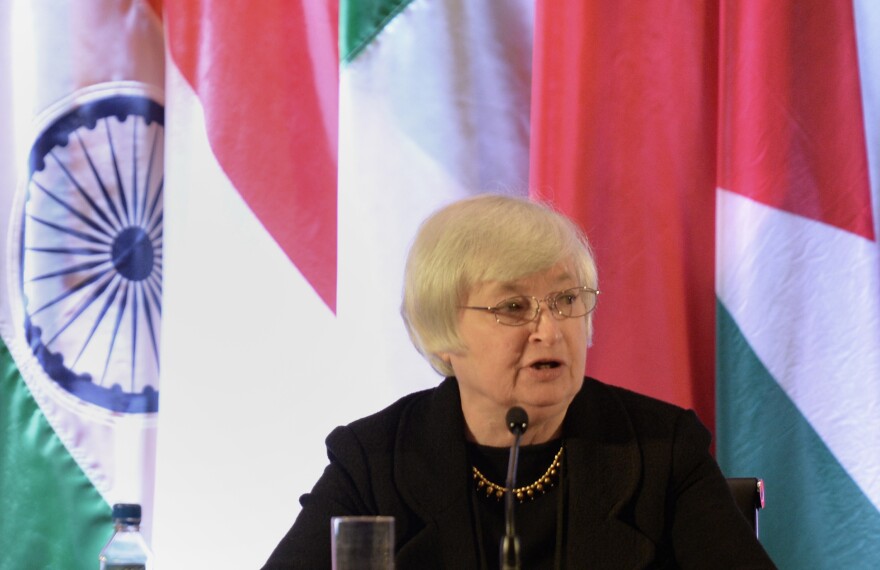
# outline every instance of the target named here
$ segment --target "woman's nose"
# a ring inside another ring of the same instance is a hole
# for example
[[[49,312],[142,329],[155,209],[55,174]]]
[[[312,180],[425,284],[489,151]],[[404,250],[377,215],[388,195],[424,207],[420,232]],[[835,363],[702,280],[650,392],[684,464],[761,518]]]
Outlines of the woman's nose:
[[[561,336],[560,321],[552,315],[553,309],[548,306],[545,307],[539,302],[537,318],[532,322],[533,330],[530,336],[533,340],[552,343],[558,340]]]

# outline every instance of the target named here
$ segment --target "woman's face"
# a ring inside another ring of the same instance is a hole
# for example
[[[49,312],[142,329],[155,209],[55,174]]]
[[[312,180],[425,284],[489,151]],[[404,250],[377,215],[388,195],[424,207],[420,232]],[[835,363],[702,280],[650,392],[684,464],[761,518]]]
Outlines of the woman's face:
[[[497,323],[493,314],[485,311],[461,309],[459,315],[458,330],[465,347],[462,351],[439,354],[452,365],[458,380],[465,417],[472,431],[481,427],[472,425],[475,419],[489,423],[503,422],[506,411],[516,404],[526,409],[532,425],[553,418],[562,419],[568,406],[582,385],[587,351],[587,325],[584,317],[558,319],[551,314],[546,304],[542,302],[539,316],[535,321],[518,326],[508,326]],[[580,285],[570,264],[562,262],[545,271],[511,282],[484,282],[469,293],[465,306],[491,307],[510,297],[522,295],[545,299],[549,294]]]

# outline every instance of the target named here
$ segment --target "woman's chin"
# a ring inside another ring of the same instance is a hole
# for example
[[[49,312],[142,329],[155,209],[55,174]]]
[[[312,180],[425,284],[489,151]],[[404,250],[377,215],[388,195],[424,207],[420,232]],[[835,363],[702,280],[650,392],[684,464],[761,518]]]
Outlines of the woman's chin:
[[[583,382],[581,378],[571,378],[567,376],[558,376],[551,381],[522,383],[518,386],[519,390],[518,397],[519,404],[527,409],[531,408],[536,413],[546,412],[551,414],[558,413],[560,407],[566,408],[580,389]]]
[[[530,423],[534,423],[549,418],[564,414],[574,395],[567,394],[553,395],[541,394],[534,397],[524,398],[520,401],[519,405],[524,408],[529,415]]]

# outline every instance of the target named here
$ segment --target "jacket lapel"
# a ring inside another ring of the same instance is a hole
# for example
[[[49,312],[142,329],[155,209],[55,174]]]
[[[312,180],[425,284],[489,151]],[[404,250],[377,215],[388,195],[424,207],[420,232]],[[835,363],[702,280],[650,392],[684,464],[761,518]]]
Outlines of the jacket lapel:
[[[464,425],[457,382],[453,379],[446,379],[430,396],[415,403],[402,418],[395,450],[396,458],[394,473],[397,486],[408,505],[426,524],[397,554],[400,568],[478,568],[478,553],[470,501],[471,491],[464,432]]]
[[[564,433],[567,461],[564,465],[568,500],[566,547],[568,568],[580,567],[585,560],[613,561],[615,567],[640,567],[655,556],[655,544],[636,528],[626,522],[626,513],[637,490],[643,469],[634,429],[622,404],[600,382],[587,378],[583,388],[569,407],[564,426]]]

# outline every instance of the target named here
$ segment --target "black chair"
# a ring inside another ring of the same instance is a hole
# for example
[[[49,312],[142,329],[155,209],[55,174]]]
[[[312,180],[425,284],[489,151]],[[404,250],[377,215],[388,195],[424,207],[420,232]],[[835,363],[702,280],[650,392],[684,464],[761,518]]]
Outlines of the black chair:
[[[752,526],[757,536],[759,532],[759,511],[765,507],[765,489],[763,480],[759,478],[749,477],[743,478],[727,478],[729,487],[737,505],[742,513]]]

